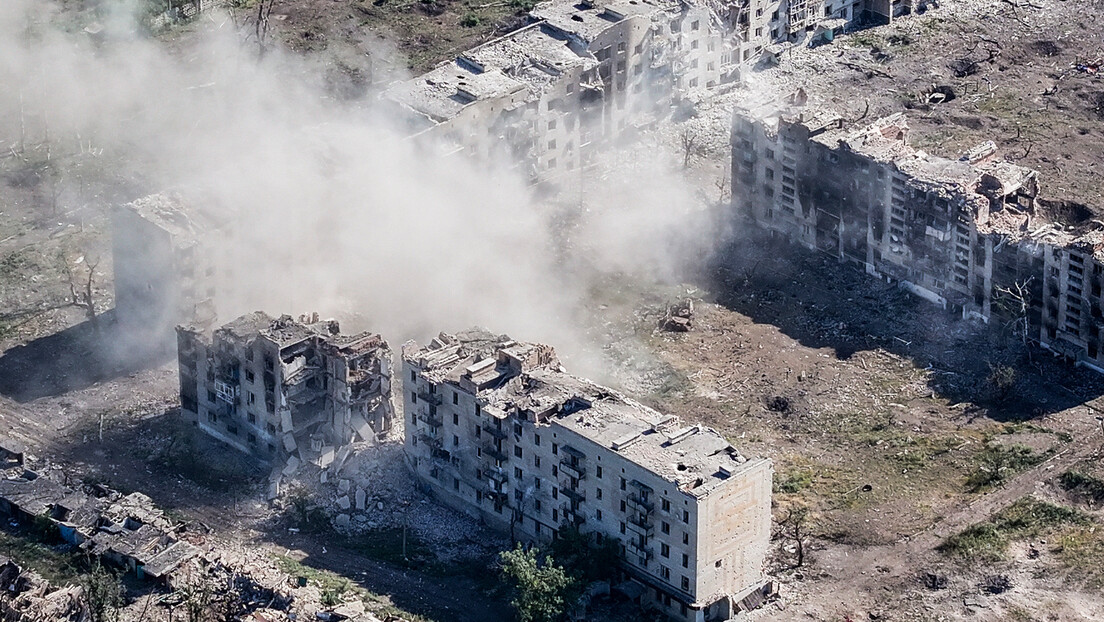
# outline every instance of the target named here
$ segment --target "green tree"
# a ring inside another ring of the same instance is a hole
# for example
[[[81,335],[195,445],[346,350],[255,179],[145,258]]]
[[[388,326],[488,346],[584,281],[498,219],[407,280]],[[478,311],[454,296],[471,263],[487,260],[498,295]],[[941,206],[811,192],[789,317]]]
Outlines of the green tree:
[[[118,620],[120,607],[124,604],[122,584],[117,576],[96,563],[92,569],[81,581],[83,599],[90,622],[114,622]]]
[[[512,586],[515,596],[511,603],[516,611],[519,622],[553,622],[561,618],[566,609],[570,595],[574,593],[576,582],[567,573],[562,566],[556,566],[551,556],[546,556],[542,564],[538,560],[538,549],[525,550],[520,544],[513,550],[500,553],[501,573],[504,580]]]

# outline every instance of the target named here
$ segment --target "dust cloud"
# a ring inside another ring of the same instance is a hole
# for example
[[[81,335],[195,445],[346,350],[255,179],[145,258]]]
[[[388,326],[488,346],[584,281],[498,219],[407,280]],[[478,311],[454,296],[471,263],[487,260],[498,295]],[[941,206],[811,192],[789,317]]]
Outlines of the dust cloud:
[[[586,300],[598,274],[623,273],[649,278],[673,279],[702,244],[684,215],[699,208],[701,200],[670,168],[654,163],[630,167],[584,190],[588,207],[574,229],[581,240],[569,248],[588,255],[585,262],[568,261],[554,213],[513,166],[492,166],[405,139],[401,124],[365,99],[352,103],[337,100],[323,86],[317,62],[272,48],[259,62],[256,44],[242,38],[247,29],[220,15],[207,13],[195,41],[154,41],[131,33],[126,2],[112,11],[106,39],[98,43],[51,4],[33,0],[3,0],[0,11],[0,151],[29,135],[50,137],[54,158],[98,158],[103,168],[136,190],[134,196],[177,188],[236,222],[235,236],[223,250],[229,280],[218,303],[222,320],[259,308],[273,314],[318,311],[324,316],[359,319],[347,328],[371,328],[394,343],[476,325],[555,345],[570,359],[595,348],[576,326],[587,314]],[[70,191],[78,181],[63,178]]]

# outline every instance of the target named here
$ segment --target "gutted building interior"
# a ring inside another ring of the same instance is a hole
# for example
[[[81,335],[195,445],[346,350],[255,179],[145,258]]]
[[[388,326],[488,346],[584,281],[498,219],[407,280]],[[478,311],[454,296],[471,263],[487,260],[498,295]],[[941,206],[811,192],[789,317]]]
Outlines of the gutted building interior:
[[[343,336],[336,320],[319,321],[317,314],[297,320],[289,316],[271,317],[260,311],[240,317],[211,332],[189,327],[177,328],[182,411],[200,430],[264,461],[286,460],[292,470],[300,463],[311,463],[323,468],[344,460],[353,441],[372,441],[391,428],[393,412],[391,398],[391,349],[379,335],[367,332]]]
[[[1038,173],[1001,159],[993,142],[984,143],[953,160],[930,155],[909,145],[907,119],[900,112],[860,128],[847,127],[839,115],[809,105],[800,91],[783,100],[756,102],[735,111],[732,138],[733,208],[757,227],[860,267],[956,314],[988,321],[993,318],[1021,326],[1025,335],[1056,352],[1098,370],[1104,368],[1100,338],[1102,321],[1101,262],[1104,258],[1104,223],[1090,218],[1088,208],[1041,200]]]

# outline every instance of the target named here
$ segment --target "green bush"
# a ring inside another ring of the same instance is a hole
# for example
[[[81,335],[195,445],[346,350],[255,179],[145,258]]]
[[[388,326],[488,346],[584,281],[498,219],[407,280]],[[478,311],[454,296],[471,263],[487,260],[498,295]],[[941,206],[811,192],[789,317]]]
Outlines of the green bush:
[[[979,454],[978,459],[979,463],[977,470],[967,478],[967,488],[972,492],[978,492],[1000,484],[1020,472],[1037,465],[1045,459],[1044,455],[1035,453],[1032,449],[1021,445],[994,445],[988,447]]]
[[[813,482],[813,476],[810,470],[804,469],[790,469],[783,473],[775,473],[773,484],[773,491],[776,493],[784,493],[793,494],[810,487]]]
[[[618,541],[608,538],[600,545],[592,545],[589,535],[581,533],[577,528],[566,528],[559,531],[557,539],[550,544],[551,557],[560,562],[571,577],[583,583],[600,580],[611,580],[615,576],[620,563],[620,555]]]
[[[1004,553],[1009,543],[1015,540],[1034,537],[1068,525],[1083,525],[1090,522],[1089,516],[1078,510],[1052,504],[1029,497],[1023,497],[985,522],[974,525],[961,532],[950,537],[937,547],[939,551],[945,554],[969,558],[999,559]]]
[[[43,543],[50,544],[57,542],[61,536],[59,526],[47,515],[44,514],[35,516],[30,526],[31,533]]]
[[[577,594],[576,581],[568,575],[562,566],[557,566],[551,556],[546,556],[542,562],[538,561],[539,549],[533,548],[526,550],[519,543],[514,550],[500,553],[501,573],[502,579],[511,586],[514,593],[511,605],[515,610],[519,622],[555,622],[562,617],[568,605]]]
[[[461,18],[460,24],[462,27],[471,28],[477,27],[480,23],[480,18],[473,13],[467,13]]]

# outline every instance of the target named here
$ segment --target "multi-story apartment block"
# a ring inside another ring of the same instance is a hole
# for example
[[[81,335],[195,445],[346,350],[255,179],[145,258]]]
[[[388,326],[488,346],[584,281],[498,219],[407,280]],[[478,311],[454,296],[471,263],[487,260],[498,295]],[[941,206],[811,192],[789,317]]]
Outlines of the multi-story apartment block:
[[[184,322],[206,325],[214,320],[217,272],[221,264],[217,250],[221,224],[211,213],[188,204],[177,194],[154,194],[116,208],[112,213],[113,256],[116,317],[119,323],[129,329],[141,328],[170,337],[174,326]]]
[[[1051,219],[1055,204],[1039,198],[1038,172],[998,160],[994,143],[986,143],[953,160],[932,156],[909,146],[907,120],[899,113],[860,129],[846,128],[837,114],[809,109],[800,92],[787,101],[746,106],[735,113],[732,138],[733,207],[762,228],[896,282],[917,295],[967,317],[1025,321],[1031,336],[1047,347],[1098,369],[1104,367],[1100,335],[1104,317],[1101,304],[1102,232],[1085,216],[1077,226]]]
[[[377,334],[341,335],[337,321],[318,321],[317,315],[297,321],[287,315],[274,319],[260,311],[241,317],[211,332],[185,327],[178,327],[179,370],[182,413],[200,430],[266,462],[290,458],[324,467],[341,457],[341,451],[355,439],[371,440],[392,426],[391,377],[392,352],[385,341]]]
[[[597,140],[613,137],[628,128],[653,123],[661,111],[668,110],[676,93],[708,88],[736,78],[738,56],[715,14],[704,6],[670,0],[623,0],[602,5],[557,0],[537,5],[531,14],[532,24],[468,51],[422,76],[392,85],[383,98],[403,110],[413,132],[437,136],[475,156],[503,155],[526,164],[535,178],[552,178],[587,164],[590,146]]]
[[[610,2],[552,0],[538,4],[530,13],[530,25],[473,49],[419,77],[393,84],[382,99],[398,108],[413,134],[443,138],[446,151],[462,151],[485,158],[497,156],[524,165],[534,179],[554,179],[587,164],[595,141],[614,138],[630,128],[651,125],[683,97],[740,79],[776,42],[807,42],[806,33],[837,33],[856,23],[882,23],[912,10],[912,0],[647,0],[617,0]]]
[[[548,541],[564,528],[575,528],[599,541],[612,538],[620,543],[626,572],[645,586],[649,602],[678,620],[725,620],[745,607],[743,599],[766,588],[763,565],[770,538],[771,461],[743,456],[715,431],[699,425],[682,425],[675,416],[661,414],[615,392],[564,372],[551,346],[515,342],[477,329],[453,336],[442,334],[423,348],[411,342],[403,347],[403,395],[407,463],[420,480],[441,502],[478,517],[518,539]]]

